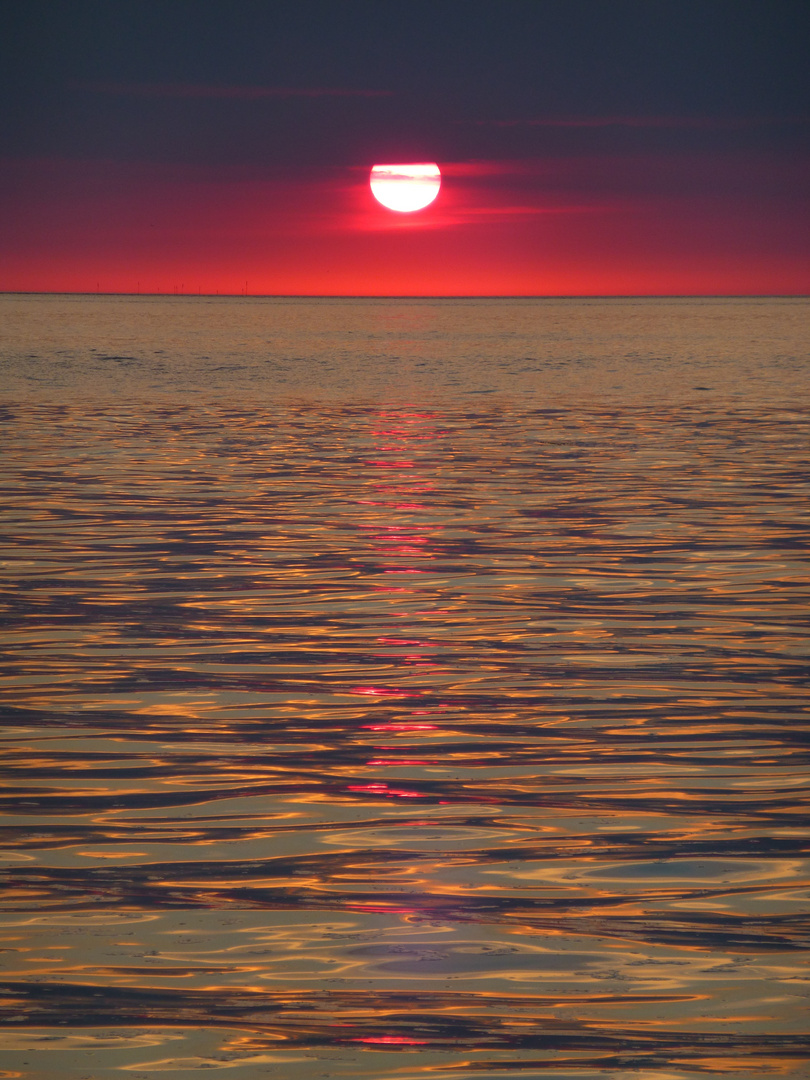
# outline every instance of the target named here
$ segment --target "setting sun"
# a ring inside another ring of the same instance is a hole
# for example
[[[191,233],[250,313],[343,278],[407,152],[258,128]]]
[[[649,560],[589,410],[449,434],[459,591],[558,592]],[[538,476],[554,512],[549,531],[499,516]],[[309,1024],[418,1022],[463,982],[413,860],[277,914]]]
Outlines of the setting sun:
[[[400,212],[411,212],[422,209],[434,201],[439,192],[441,184],[441,175],[438,165],[434,163],[413,163],[411,164],[389,164],[373,166],[370,177],[370,185],[372,193],[379,203],[388,208]]]

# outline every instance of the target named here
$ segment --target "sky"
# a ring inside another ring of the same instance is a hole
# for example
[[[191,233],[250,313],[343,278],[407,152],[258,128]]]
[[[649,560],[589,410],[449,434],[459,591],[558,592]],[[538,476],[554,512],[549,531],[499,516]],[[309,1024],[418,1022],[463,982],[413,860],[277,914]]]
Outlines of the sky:
[[[0,0],[0,291],[33,291],[327,295],[801,295],[810,294],[810,5],[804,0],[334,0],[230,0]],[[373,199],[367,179],[374,163],[437,162],[444,181],[435,203],[410,215],[387,210]]]

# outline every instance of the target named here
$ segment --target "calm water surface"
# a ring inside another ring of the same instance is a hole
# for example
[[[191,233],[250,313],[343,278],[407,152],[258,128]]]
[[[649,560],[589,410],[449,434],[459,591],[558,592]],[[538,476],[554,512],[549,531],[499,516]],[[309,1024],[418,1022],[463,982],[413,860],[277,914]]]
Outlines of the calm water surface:
[[[683,1080],[714,1075],[799,1080],[807,1070],[807,543],[810,429],[807,301],[332,301],[169,298],[0,297],[4,399],[4,726],[3,1078],[97,1080],[226,1069],[236,1078],[447,1080],[515,1075],[553,1080]]]

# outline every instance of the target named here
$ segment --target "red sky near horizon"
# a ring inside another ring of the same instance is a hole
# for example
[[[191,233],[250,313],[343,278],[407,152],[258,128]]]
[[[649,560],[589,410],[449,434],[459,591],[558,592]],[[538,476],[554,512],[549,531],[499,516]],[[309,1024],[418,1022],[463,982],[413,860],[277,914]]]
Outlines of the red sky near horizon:
[[[264,166],[209,166],[56,159],[7,161],[0,180],[0,224],[4,238],[0,262],[0,291],[242,293],[284,295],[514,295],[803,294],[810,292],[810,255],[799,221],[807,218],[800,165],[733,155],[641,154],[587,155],[524,161],[440,162],[444,181],[436,203],[412,214],[400,214],[380,206],[369,192],[367,163],[355,167],[276,169]]]

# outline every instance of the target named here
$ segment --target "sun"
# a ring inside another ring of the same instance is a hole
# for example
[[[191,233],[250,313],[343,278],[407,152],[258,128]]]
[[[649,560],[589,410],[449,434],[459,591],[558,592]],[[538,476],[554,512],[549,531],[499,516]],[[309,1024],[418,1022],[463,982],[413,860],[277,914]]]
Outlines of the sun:
[[[438,195],[441,184],[441,175],[438,165],[434,163],[412,163],[410,164],[391,164],[373,165],[370,176],[370,185],[372,193],[379,203],[392,210],[404,213],[408,213],[422,209],[434,201]]]

